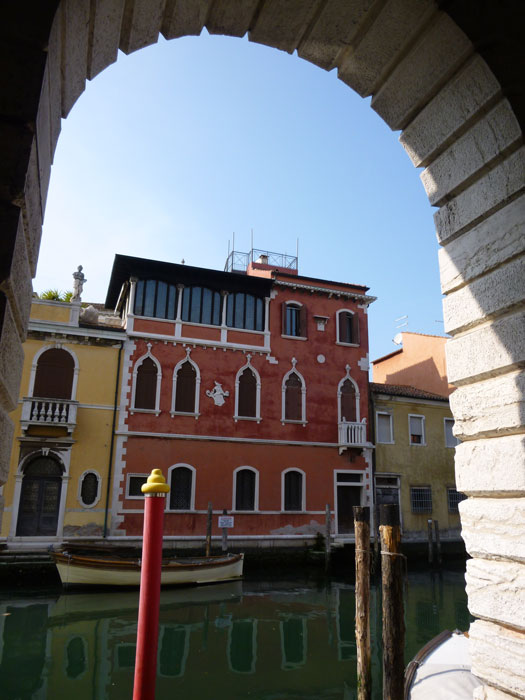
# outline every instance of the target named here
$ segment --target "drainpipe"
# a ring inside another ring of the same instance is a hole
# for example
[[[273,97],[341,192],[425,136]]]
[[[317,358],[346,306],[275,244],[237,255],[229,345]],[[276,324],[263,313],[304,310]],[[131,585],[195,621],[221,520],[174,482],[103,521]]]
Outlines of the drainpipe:
[[[112,424],[110,450],[107,478],[106,500],[105,507],[103,533],[103,538],[107,538],[107,529],[111,481],[113,462],[113,457],[115,433],[115,427],[118,402],[118,394],[120,374],[121,360],[123,345],[123,341],[121,341],[118,353],[118,359],[116,380],[115,389],[113,413]]]

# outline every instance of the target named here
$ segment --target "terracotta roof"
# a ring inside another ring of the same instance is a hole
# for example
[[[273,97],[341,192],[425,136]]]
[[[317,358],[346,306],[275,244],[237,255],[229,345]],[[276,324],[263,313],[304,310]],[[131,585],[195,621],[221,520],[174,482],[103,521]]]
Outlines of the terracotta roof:
[[[369,387],[372,393],[384,394],[409,397],[410,398],[417,398],[429,400],[437,400],[445,402],[448,402],[448,397],[422,390],[412,386],[406,385],[385,384],[370,382]]]

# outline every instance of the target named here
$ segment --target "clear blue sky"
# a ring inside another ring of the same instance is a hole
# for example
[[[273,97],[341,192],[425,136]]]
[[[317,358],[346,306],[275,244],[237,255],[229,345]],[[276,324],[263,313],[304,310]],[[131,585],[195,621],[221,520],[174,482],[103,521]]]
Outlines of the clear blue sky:
[[[358,95],[330,74],[292,55],[239,39],[212,37],[204,35],[160,43],[129,56],[119,55],[119,60],[90,82],[63,125],[52,171],[35,291],[72,289],[72,272],[82,263],[87,280],[82,300],[103,302],[115,253],[223,269],[233,232],[236,250],[249,251],[252,228],[255,247],[294,255],[299,238],[299,274],[366,285],[378,299],[369,309],[371,360],[392,351],[397,318],[408,314],[408,331],[443,334],[436,240],[432,212],[418,175],[394,134]]]

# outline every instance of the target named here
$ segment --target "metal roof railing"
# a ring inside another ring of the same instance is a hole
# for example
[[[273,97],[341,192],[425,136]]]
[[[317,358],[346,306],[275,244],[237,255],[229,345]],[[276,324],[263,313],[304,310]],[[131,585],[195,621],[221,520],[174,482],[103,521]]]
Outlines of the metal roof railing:
[[[225,265],[224,270],[228,272],[246,272],[250,262],[266,264],[273,268],[277,268],[294,270],[298,270],[298,258],[295,256],[258,249],[253,249],[248,253],[237,251],[233,251],[229,254]]]

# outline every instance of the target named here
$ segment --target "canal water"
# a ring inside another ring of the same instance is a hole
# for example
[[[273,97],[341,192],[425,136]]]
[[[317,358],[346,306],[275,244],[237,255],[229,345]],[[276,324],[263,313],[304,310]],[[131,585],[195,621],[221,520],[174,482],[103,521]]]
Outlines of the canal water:
[[[161,594],[160,628],[157,667],[157,700],[220,700],[224,699],[291,700],[301,699],[346,700],[356,698],[356,651],[354,629],[355,601],[353,584],[344,580],[316,581],[298,576],[288,580],[247,580],[184,590],[165,590]],[[0,700],[54,700],[64,698],[75,700],[129,700],[132,696],[138,592],[68,593],[52,590],[33,593],[27,590],[12,594],[3,592],[0,604]],[[469,628],[463,571],[409,573],[406,590],[406,662],[441,629]],[[381,699],[381,606],[380,587],[373,587],[371,600],[374,700]]]

